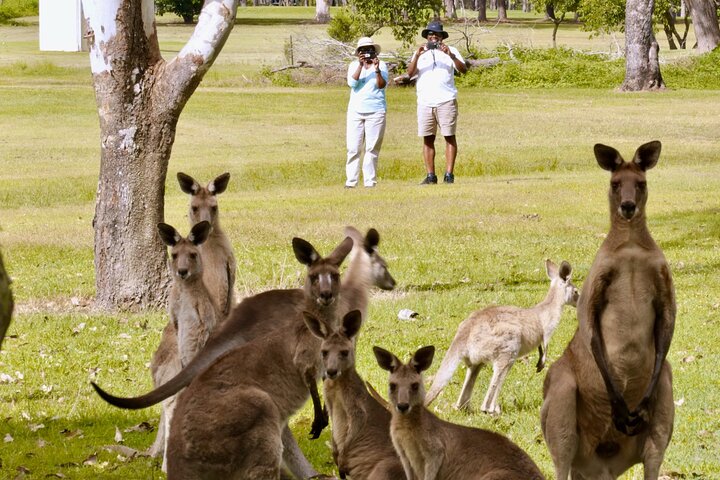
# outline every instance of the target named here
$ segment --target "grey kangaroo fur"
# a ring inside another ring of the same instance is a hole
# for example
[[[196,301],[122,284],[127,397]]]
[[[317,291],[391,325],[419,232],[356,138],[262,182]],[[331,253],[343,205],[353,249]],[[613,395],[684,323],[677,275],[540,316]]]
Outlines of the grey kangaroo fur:
[[[344,479],[348,476],[353,480],[405,480],[405,473],[393,447],[389,430],[391,416],[388,410],[369,393],[355,368],[355,340],[361,325],[359,321],[326,336],[319,335],[323,338],[321,351],[325,373],[324,388],[324,399],[329,412],[332,425],[332,444],[333,458],[339,469],[340,478]]]
[[[647,198],[646,171],[656,166],[661,150],[661,142],[655,141],[639,146],[631,162],[626,162],[614,148],[599,144],[594,147],[595,156],[600,167],[611,172],[609,193],[610,229],[595,258],[584,284],[578,307],[578,329],[560,359],[551,366],[545,379],[541,415],[543,433],[552,457],[558,479],[615,479],[634,464],[643,463],[645,480],[657,480],[666,448],[672,436],[674,413],[671,367],[666,358],[674,330],[676,307],[673,283],[667,261],[648,230],[645,209]]]
[[[293,245],[297,259],[308,266],[306,281],[304,310],[288,328],[273,331],[228,353],[201,374],[180,394],[168,444],[168,479],[279,479],[282,460],[282,433],[290,416],[306,402],[309,394],[317,396],[317,384],[322,368],[320,349],[321,342],[316,336],[318,331],[329,333],[340,328],[337,317],[340,289],[339,267],[353,244],[348,237],[325,259],[307,242],[295,237]],[[352,311],[344,317],[343,326],[359,321],[360,311]]]
[[[132,398],[115,397],[95,387],[101,397],[113,405],[123,408],[144,408],[155,404],[184,388],[200,373],[207,368],[221,356],[251,340],[276,329],[287,329],[302,310],[305,298],[303,289],[270,290],[245,299],[234,308],[230,316],[211,336],[204,350],[185,368],[169,381],[143,396]],[[347,227],[346,232],[354,239],[350,262],[341,284],[340,306],[338,312],[343,313],[357,308],[362,311],[365,319],[370,284],[388,290],[394,288],[395,282],[388,271],[386,262],[378,253],[379,234],[371,228],[364,239],[353,227]],[[317,474],[301,452],[290,430],[286,429],[283,435],[284,455],[287,466],[297,478],[307,478]],[[354,301],[345,302],[346,298]],[[368,287],[363,289],[360,285]]]
[[[177,178],[182,191],[190,195],[189,217],[191,225],[203,221],[211,222],[212,228],[207,240],[200,249],[202,255],[205,268],[203,277],[208,289],[216,300],[223,316],[227,316],[235,305],[234,294],[234,287],[236,272],[236,261],[230,240],[221,228],[218,209],[217,196],[225,191],[230,179],[230,173],[223,173],[203,187],[194,179],[185,173],[178,172]]]
[[[234,287],[236,263],[230,241],[220,227],[217,196],[226,190],[230,177],[229,172],[220,175],[203,187],[189,175],[179,172],[177,178],[182,191],[190,195],[189,211],[188,216],[191,226],[207,220],[212,228],[205,242],[199,246],[203,267],[203,281],[219,309],[218,323],[223,322],[234,302]],[[154,387],[164,384],[183,369],[178,353],[178,337],[173,322],[169,321],[162,333],[160,343],[151,361],[151,372]],[[174,397],[164,401],[155,441],[148,451],[151,456],[164,455],[165,445],[165,434],[170,425],[165,421],[165,408],[173,408]]]
[[[169,269],[172,275],[172,282],[168,298],[169,321],[163,332],[163,340],[151,363],[151,368],[154,380],[171,377],[192,360],[204,346],[210,334],[222,317],[217,305],[204,283],[203,275],[204,267],[200,247],[207,239],[211,228],[210,222],[202,221],[195,225],[185,239],[172,226],[162,223],[158,224],[159,235],[164,243],[170,247]],[[175,397],[171,397],[163,403],[163,410],[156,440],[150,450],[151,454],[158,454],[164,451],[164,441],[169,425],[167,421],[172,415]]]
[[[560,320],[564,305],[576,306],[579,294],[571,279],[572,268],[568,262],[563,261],[559,269],[551,260],[545,260],[546,272],[550,280],[550,287],[543,301],[530,308],[523,308],[512,306],[494,306],[473,312],[461,323],[434,379],[425,401],[429,405],[449,382],[461,361],[467,366],[466,378],[460,395],[455,405],[459,409],[469,406],[473,388],[479,372],[484,364],[493,363],[493,374],[481,410],[493,414],[499,414],[501,410],[498,401],[500,390],[506,377],[517,358],[524,356],[537,348],[539,352],[537,371],[541,371],[545,364],[548,343]]]
[[[389,371],[389,400],[392,412],[390,431],[392,442],[399,457],[408,480],[540,480],[544,478],[532,459],[519,447],[502,435],[490,431],[453,424],[442,420],[429,411],[424,405],[425,395],[422,373],[430,367],[434,354],[434,346],[423,347],[416,351],[408,363],[404,364],[392,353],[376,346],[373,350],[380,367]]]

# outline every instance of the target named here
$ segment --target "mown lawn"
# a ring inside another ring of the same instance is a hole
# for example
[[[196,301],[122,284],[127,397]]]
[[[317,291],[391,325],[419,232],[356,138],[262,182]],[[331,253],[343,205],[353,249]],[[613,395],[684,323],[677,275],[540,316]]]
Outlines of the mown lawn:
[[[718,404],[720,253],[720,164],[717,133],[720,129],[720,90],[679,90],[648,94],[624,94],[608,89],[461,89],[457,184],[422,188],[421,143],[415,135],[415,99],[413,90],[394,87],[388,90],[388,126],[379,166],[380,182],[376,189],[343,190],[346,87],[340,86],[281,88],[264,83],[258,75],[262,62],[281,64],[282,40],[289,28],[320,30],[293,17],[240,21],[218,62],[182,113],[168,176],[165,221],[186,230],[186,198],[173,179],[179,170],[206,181],[227,170],[232,174],[229,190],[220,197],[222,222],[233,243],[238,262],[237,289],[242,296],[271,288],[300,285],[302,270],[289,248],[292,236],[307,238],[325,254],[341,239],[344,224],[380,230],[381,248],[399,285],[393,293],[374,293],[358,349],[359,372],[384,392],[387,374],[376,366],[370,347],[380,345],[405,358],[419,346],[433,344],[438,348],[434,373],[460,322],[473,310],[491,304],[531,305],[541,300],[549,285],[542,268],[546,258],[573,264],[575,282],[581,286],[608,226],[606,195],[608,175],[595,164],[591,147],[598,141],[618,148],[628,159],[640,144],[657,138],[664,143],[659,165],[649,173],[648,224],[672,266],[678,302],[677,326],[669,358],[675,371],[676,429],[661,471],[674,478],[720,478],[720,411]],[[141,450],[150,445],[155,436],[138,425],[157,426],[159,408],[130,412],[108,407],[91,391],[90,379],[115,393],[138,394],[151,387],[147,366],[167,317],[164,312],[104,313],[92,309],[94,287],[92,218],[99,162],[99,127],[86,54],[38,53],[33,47],[37,26],[21,27],[0,27],[0,69],[0,243],[17,302],[17,313],[0,357],[0,478],[14,478],[27,469],[29,478],[163,478],[157,459],[131,458],[103,447],[115,444],[118,430],[124,445]],[[489,379],[490,368],[481,373],[472,402],[475,413],[456,412],[452,407],[464,377],[461,371],[433,406],[439,415],[454,422],[502,431],[527,450],[550,478],[553,466],[540,432],[539,415],[543,374],[535,374],[535,357],[516,363],[501,393],[502,417],[492,418],[477,412]],[[311,461],[322,471],[332,472],[328,431],[317,441],[306,440],[312,412],[306,408],[291,423]],[[549,362],[557,359],[576,327],[575,312],[568,308],[550,347]],[[172,24],[161,27],[164,56],[180,48],[190,29]],[[421,313],[410,323],[396,319],[403,307]],[[643,478],[639,466],[623,478]]]

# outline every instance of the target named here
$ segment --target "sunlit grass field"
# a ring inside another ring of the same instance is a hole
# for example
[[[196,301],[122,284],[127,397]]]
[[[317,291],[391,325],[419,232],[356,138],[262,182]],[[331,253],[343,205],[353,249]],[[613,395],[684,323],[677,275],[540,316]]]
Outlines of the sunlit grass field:
[[[621,94],[611,84],[605,89],[527,90],[464,88],[460,91],[459,149],[456,184],[422,187],[421,141],[415,135],[415,91],[398,87],[388,89],[388,125],[379,165],[379,185],[374,189],[343,190],[346,88],[342,86],[282,88],[263,82],[258,72],[264,64],[283,64],[283,42],[290,33],[323,35],[323,27],[311,24],[312,9],[270,7],[240,9],[239,21],[219,59],[187,105],[180,119],[166,186],[166,222],[187,231],[187,199],[174,180],[179,170],[206,181],[227,170],[232,176],[228,191],[220,196],[221,220],[233,243],[238,262],[236,290],[243,296],[274,288],[300,285],[303,269],[291,253],[291,237],[304,237],[326,254],[341,240],[344,225],[379,229],[380,248],[399,284],[395,292],[374,294],[358,348],[358,371],[384,393],[387,376],[375,363],[370,347],[377,344],[405,358],[421,345],[437,346],[434,373],[460,322],[472,311],[494,303],[530,306],[542,300],[549,284],[543,268],[545,258],[572,263],[576,285],[581,286],[608,226],[607,173],[597,167],[591,149],[598,141],[616,147],[629,159],[640,144],[657,138],[664,143],[659,165],[649,173],[648,225],[672,266],[678,303],[677,326],[669,357],[674,369],[675,431],[661,471],[672,478],[720,478],[719,346],[720,190],[720,90],[672,90],[661,93]],[[75,479],[163,479],[159,461],[104,448],[119,443],[141,451],[151,444],[155,434],[138,425],[157,426],[159,408],[129,412],[108,407],[91,391],[90,379],[115,393],[136,395],[152,387],[147,366],[168,316],[163,311],[107,313],[94,310],[93,229],[94,199],[99,167],[99,128],[87,53],[37,52],[37,24],[0,29],[0,245],[16,299],[16,315],[0,357],[0,478],[64,476]],[[462,382],[462,370],[433,406],[438,415],[455,422],[504,432],[526,450],[551,479],[553,466],[540,432],[539,415],[543,374],[535,374],[535,357],[516,363],[501,393],[502,416],[495,418],[478,413],[491,371],[487,367],[479,377],[469,414],[452,409]],[[321,472],[333,473],[327,430],[318,441],[307,440],[312,412],[307,408],[291,420],[305,453]],[[165,20],[158,27],[164,56],[171,59],[190,34],[192,28]],[[549,363],[558,358],[576,328],[575,311],[567,308],[550,346]],[[488,28],[500,37],[551,39],[547,27],[515,24]],[[590,38],[575,25],[559,33],[574,47],[608,51],[609,38]],[[407,323],[396,318],[402,308],[417,310],[420,318]],[[642,479],[642,468],[636,466],[623,479]],[[384,31],[379,37],[386,48],[398,47]]]

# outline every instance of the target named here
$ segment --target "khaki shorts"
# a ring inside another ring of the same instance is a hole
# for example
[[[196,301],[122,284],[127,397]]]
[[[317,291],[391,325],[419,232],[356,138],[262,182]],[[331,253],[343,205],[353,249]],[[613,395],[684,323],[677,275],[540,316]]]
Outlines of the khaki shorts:
[[[456,132],[456,128],[458,113],[457,100],[453,99],[436,107],[430,107],[418,105],[417,109],[418,127],[418,135],[421,137],[436,135],[436,131],[438,126],[440,127],[440,133],[444,136],[454,136]]]

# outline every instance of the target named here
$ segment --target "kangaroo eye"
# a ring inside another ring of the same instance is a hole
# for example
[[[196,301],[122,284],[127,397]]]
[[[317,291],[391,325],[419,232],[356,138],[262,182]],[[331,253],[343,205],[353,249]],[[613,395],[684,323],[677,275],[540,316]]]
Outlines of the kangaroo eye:
[[[189,256],[192,260],[195,260],[197,258],[197,254],[194,252],[192,253],[190,253]]]
[[[617,191],[618,190],[620,186],[620,182],[616,181],[612,181],[614,182],[611,182],[611,187],[613,191]]]
[[[321,353],[323,358],[327,358],[328,354],[328,350],[322,350]]]
[[[177,259],[177,255],[178,257],[177,253],[172,253],[171,256],[173,260]]]
[[[390,383],[389,386],[390,392],[395,392],[397,389],[397,384],[393,383]]]
[[[346,358],[348,357],[349,353],[349,351],[347,350],[342,350],[340,353],[341,357]]]
[[[212,206],[211,208],[212,212],[217,212],[218,207],[216,206]]]
[[[413,392],[417,392],[419,389],[419,383],[412,383],[411,385],[411,389]]]
[[[331,275],[331,279],[335,282],[339,281],[340,275],[338,273],[334,273],[332,274]]]
[[[644,181],[640,181],[642,182],[638,182],[636,186],[637,189],[643,191],[646,189],[646,182]]]
[[[197,206],[193,206],[192,209],[193,213],[197,213],[198,209],[198,207]]]
[[[312,283],[316,283],[318,280],[319,276],[317,274],[313,274],[309,276],[309,278]]]

